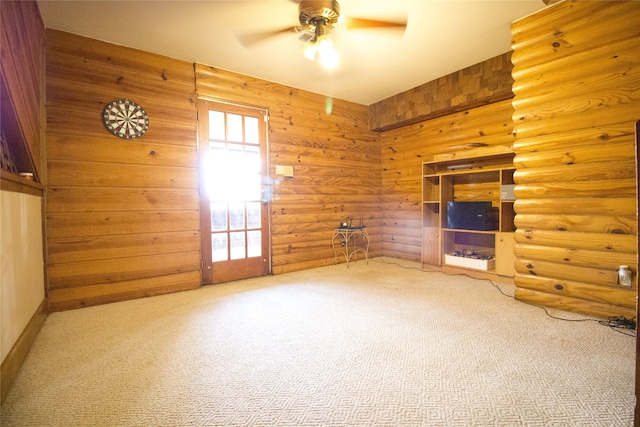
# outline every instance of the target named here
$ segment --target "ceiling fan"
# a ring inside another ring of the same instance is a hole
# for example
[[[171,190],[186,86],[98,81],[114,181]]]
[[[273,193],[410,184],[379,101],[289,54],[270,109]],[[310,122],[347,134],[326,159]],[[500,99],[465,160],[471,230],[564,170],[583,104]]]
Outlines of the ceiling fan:
[[[298,39],[306,43],[303,53],[306,58],[312,60],[318,59],[327,68],[332,68],[336,66],[338,61],[338,55],[333,49],[333,42],[329,36],[332,30],[336,28],[351,29],[392,28],[402,29],[406,28],[407,22],[394,22],[348,17],[340,14],[340,7],[337,0],[303,0],[299,2],[298,13],[299,25],[273,31],[247,35],[238,38],[244,46],[249,46],[281,34],[293,32],[300,34]]]

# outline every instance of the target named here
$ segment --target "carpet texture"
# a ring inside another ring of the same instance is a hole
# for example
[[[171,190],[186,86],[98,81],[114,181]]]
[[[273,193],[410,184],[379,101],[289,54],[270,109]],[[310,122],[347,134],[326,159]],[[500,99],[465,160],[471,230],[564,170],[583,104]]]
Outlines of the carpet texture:
[[[375,259],[305,271],[211,286],[193,291],[50,314],[1,410],[1,426],[534,426],[632,426],[634,402],[635,340],[586,317],[556,310],[549,313],[569,319],[590,319],[581,323],[552,319],[541,309],[504,296],[490,282],[408,268],[419,264],[400,262],[405,268]],[[513,286],[499,285],[506,294],[513,294]]]

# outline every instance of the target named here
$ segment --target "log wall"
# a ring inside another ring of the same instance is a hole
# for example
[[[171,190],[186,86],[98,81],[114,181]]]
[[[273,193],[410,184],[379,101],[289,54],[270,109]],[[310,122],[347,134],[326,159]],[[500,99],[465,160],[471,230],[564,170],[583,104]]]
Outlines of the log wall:
[[[498,153],[511,152],[514,139],[512,118],[513,110],[510,99],[444,116],[385,132],[381,134],[383,207],[385,215],[382,239],[383,255],[416,261],[421,261],[422,235],[422,162],[436,159],[441,160],[479,156]]]
[[[49,290],[50,308],[54,311],[194,288],[200,286],[200,253],[195,90],[192,64],[53,30],[47,30],[47,152],[48,179],[46,208]],[[123,97],[141,105],[150,116],[150,127],[145,135],[137,139],[125,140],[108,133],[102,123],[101,113],[106,104]]]
[[[199,97],[222,100],[269,109],[269,148],[270,174],[273,185],[271,207],[272,269],[275,274],[334,264],[334,254],[331,244],[332,230],[349,216],[359,220],[363,216],[370,238],[370,256],[381,253],[381,227],[383,216],[380,183],[380,148],[379,135],[368,130],[368,107],[344,101],[329,99],[324,96],[198,64],[196,68],[196,84]],[[293,181],[285,181],[275,174],[275,165],[293,165],[295,177]]]
[[[60,310],[194,288],[200,286],[200,251],[196,121],[194,71],[198,81],[198,96],[266,108],[270,111],[269,144],[273,192],[271,225],[273,273],[279,273],[326,265],[335,261],[330,239],[334,228],[347,217],[364,217],[370,235],[372,255],[379,252],[381,229],[380,150],[378,134],[367,130],[368,108],[201,65],[192,64],[53,30],[47,32],[48,203],[46,208],[49,286],[51,310]],[[101,111],[108,102],[125,97],[143,106],[150,117],[150,128],[143,137],[126,141],[108,134],[101,122]],[[275,164],[294,165],[295,180],[282,182],[275,174]]]
[[[616,2],[564,1],[512,24],[513,46],[514,101],[516,188],[516,297],[531,302],[603,317],[618,315],[635,318],[637,283],[637,234],[634,124],[640,117],[640,2]],[[633,289],[624,289],[617,285],[617,268],[626,263],[634,272]]]

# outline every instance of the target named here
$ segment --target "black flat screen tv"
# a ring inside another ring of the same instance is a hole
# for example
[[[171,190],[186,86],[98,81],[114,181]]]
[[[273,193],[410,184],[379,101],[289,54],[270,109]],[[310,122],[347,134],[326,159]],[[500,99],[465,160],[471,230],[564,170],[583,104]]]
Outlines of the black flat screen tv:
[[[448,202],[447,211],[447,227],[453,229],[475,230],[486,231],[498,229],[498,208],[492,208],[492,202]]]

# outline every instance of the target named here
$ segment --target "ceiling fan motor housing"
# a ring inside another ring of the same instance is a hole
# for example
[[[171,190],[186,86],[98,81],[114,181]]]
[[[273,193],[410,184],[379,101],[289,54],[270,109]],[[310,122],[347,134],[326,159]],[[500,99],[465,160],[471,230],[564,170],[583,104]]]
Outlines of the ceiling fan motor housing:
[[[338,2],[335,0],[302,0],[299,6],[299,20],[300,24],[304,29],[315,33],[318,25],[322,27],[326,30],[335,28],[338,22],[338,19],[340,15],[340,8]]]

